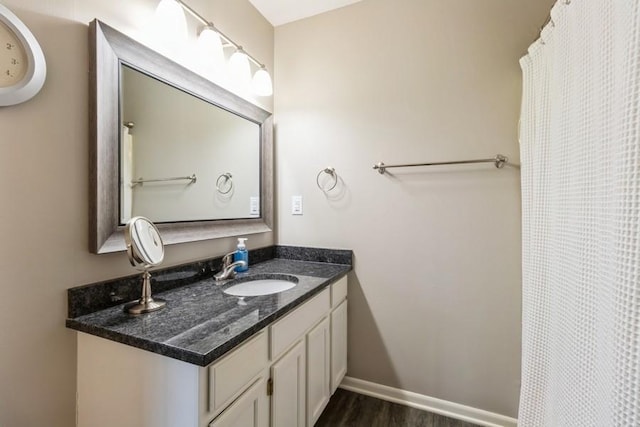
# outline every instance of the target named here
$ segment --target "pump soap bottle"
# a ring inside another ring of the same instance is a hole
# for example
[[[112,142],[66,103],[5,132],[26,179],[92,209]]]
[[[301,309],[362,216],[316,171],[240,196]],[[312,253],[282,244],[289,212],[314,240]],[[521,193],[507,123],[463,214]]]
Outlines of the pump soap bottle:
[[[239,266],[235,267],[235,272],[246,272],[248,269],[249,261],[249,257],[245,242],[249,239],[246,238],[238,238],[237,250],[234,254],[234,262],[241,260],[245,262],[245,266]]]

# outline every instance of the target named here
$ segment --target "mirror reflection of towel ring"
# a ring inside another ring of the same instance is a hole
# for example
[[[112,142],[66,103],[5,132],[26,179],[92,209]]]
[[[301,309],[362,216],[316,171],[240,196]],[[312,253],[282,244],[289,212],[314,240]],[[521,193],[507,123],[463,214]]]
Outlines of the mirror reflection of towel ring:
[[[217,191],[221,194],[228,194],[233,189],[233,185],[232,174],[228,172],[223,174],[222,174],[218,177],[216,181],[216,185]],[[228,187],[225,192],[222,190],[222,186],[228,183],[229,183]]]
[[[338,175],[333,167],[329,167],[322,169],[317,175],[316,179],[316,183],[319,189],[320,189],[324,192],[328,192],[332,190],[337,186],[338,180]],[[323,173],[327,174],[331,176],[333,180],[333,184],[330,187],[326,188],[322,186],[320,182],[320,178]]]

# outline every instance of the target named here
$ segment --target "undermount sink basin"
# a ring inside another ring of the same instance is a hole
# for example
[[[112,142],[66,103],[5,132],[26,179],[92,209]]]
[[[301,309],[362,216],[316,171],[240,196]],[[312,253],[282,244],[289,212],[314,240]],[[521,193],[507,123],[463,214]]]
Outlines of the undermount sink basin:
[[[298,279],[294,276],[284,275],[270,275],[270,277],[261,277],[236,279],[233,285],[223,291],[226,294],[241,297],[261,296],[273,294],[285,291],[294,288],[297,284]]]

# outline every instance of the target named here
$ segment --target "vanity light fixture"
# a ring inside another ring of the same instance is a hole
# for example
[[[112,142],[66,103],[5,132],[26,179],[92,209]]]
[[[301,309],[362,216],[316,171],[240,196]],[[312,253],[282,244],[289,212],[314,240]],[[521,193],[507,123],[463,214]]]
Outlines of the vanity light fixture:
[[[162,41],[160,45],[169,50],[173,54],[179,53],[183,44],[187,38],[187,24],[185,15],[180,3],[176,0],[161,0],[156,9],[154,18],[155,30],[155,39]]]
[[[240,45],[229,59],[229,69],[233,82],[240,91],[248,91],[251,86],[251,70],[248,57]]]
[[[222,41],[218,31],[211,25],[206,25],[201,31],[197,40],[198,58],[198,71],[212,80],[219,82],[226,79],[226,66]]]
[[[264,64],[259,61],[242,49],[242,47],[216,28],[214,26],[212,22],[206,19],[191,7],[181,0],[161,0],[161,2],[170,1],[178,4],[186,11],[205,26],[205,30],[200,33],[201,37],[207,28],[216,33],[223,42],[222,48],[232,47],[236,50],[229,60],[229,67],[233,78],[242,82],[248,90],[253,85],[254,93],[259,96],[272,96],[273,90],[271,78]],[[252,83],[250,61],[257,67]],[[257,86],[260,89],[256,90]]]
[[[266,70],[264,66],[263,66],[254,74],[252,82],[254,93],[259,96],[272,96],[273,92],[272,80],[269,74]]]

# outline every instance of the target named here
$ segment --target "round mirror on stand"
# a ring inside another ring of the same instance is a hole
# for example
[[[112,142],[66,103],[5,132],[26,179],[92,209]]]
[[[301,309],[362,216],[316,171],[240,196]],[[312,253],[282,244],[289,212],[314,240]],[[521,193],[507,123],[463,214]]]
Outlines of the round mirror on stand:
[[[125,311],[132,314],[140,314],[155,311],[162,308],[166,305],[165,301],[159,299],[153,300],[151,293],[151,275],[148,270],[152,267],[159,265],[162,261],[164,257],[164,248],[162,240],[157,228],[150,220],[144,217],[134,217],[129,220],[125,228],[124,234],[128,257],[132,265],[138,269],[143,271],[142,295],[140,300],[130,303],[125,306]]]

